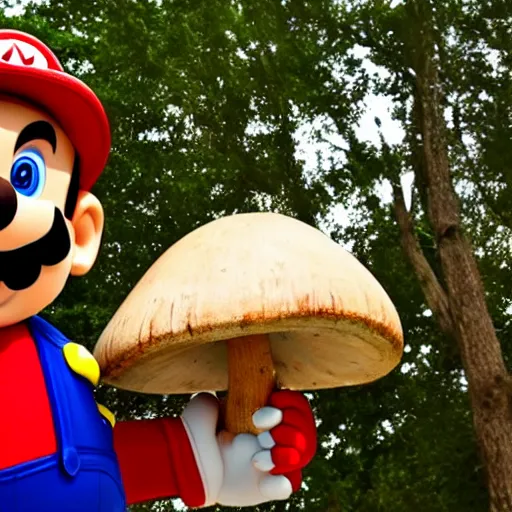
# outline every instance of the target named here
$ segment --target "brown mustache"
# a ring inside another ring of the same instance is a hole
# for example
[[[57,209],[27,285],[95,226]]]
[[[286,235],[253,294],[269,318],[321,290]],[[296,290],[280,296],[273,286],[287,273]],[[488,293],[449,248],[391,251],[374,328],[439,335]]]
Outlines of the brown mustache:
[[[56,265],[65,259],[71,248],[71,242],[68,230],[63,216],[59,209],[55,208],[53,224],[48,233],[38,240],[19,248],[9,251],[0,251],[0,281],[3,281],[8,288],[15,291],[26,289],[36,282],[39,277],[43,265],[48,266]]]

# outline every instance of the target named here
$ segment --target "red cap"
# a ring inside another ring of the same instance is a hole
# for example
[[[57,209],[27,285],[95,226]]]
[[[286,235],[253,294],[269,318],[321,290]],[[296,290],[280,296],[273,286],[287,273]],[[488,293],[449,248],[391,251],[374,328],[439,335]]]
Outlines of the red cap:
[[[11,30],[0,30],[0,92],[23,98],[43,109],[57,121],[71,141],[80,158],[80,189],[89,191],[105,167],[109,154],[111,141],[109,123],[105,112],[97,96],[84,83],[65,72],[56,57],[49,48],[36,38],[22,32]]]

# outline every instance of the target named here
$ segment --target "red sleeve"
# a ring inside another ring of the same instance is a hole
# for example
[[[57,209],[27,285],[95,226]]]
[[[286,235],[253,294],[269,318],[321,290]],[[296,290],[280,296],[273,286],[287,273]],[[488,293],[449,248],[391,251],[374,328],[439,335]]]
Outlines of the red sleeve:
[[[117,422],[114,428],[114,445],[118,458],[128,504],[166,498],[179,497],[188,507],[199,507],[205,504],[205,493],[202,481],[185,427],[179,418]]]

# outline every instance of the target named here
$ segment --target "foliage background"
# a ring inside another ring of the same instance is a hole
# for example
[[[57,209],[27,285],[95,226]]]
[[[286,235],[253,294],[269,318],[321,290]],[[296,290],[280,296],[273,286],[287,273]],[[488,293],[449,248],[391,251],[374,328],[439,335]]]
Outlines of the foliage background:
[[[49,44],[69,71],[85,81],[101,97],[111,121],[113,145],[110,163],[94,190],[104,205],[107,220],[103,246],[96,266],[89,276],[71,281],[62,297],[44,313],[69,336],[92,348],[103,327],[141,275],[166,248],[196,227],[222,215],[255,210],[279,211],[320,227],[352,251],[384,285],[400,313],[406,335],[406,349],[401,366],[381,381],[359,388],[324,391],[310,395],[320,424],[321,446],[317,457],[305,473],[305,488],[289,502],[259,506],[259,511],[301,510],[326,512],[486,511],[487,495],[474,441],[466,385],[457,349],[442,333],[427,308],[419,285],[403,254],[389,196],[390,182],[410,175],[421,154],[411,104],[415,64],[422,54],[420,26],[412,5],[382,0],[265,0],[237,1],[49,0],[19,8],[19,2],[0,1],[0,25],[30,32]],[[486,288],[489,307],[508,363],[512,354],[511,317],[511,152],[511,5],[506,1],[424,0],[437,39],[452,170],[467,230],[476,252]],[[151,397],[100,388],[100,398],[123,419],[144,414],[178,414],[188,397]],[[371,101],[383,95],[394,102],[393,117],[406,134],[402,142],[387,143],[386,124],[376,118],[383,140],[372,144],[356,130]],[[425,220],[421,184],[413,186],[413,212],[422,248],[434,269],[437,265],[435,242]],[[313,165],[305,165],[298,132],[322,149]],[[137,510],[171,511],[180,503],[170,502],[133,507]]]

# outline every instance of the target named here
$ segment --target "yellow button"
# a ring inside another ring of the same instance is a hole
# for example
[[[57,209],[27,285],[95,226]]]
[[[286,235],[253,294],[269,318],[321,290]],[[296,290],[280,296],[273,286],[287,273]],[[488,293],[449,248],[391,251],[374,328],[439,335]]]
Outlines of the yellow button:
[[[98,364],[94,357],[84,346],[71,342],[65,345],[63,349],[64,356],[68,364],[73,371],[91,382],[94,386],[98,385],[100,378],[100,369]]]
[[[97,406],[99,411],[109,422],[111,424],[112,428],[114,428],[116,421],[115,419],[115,415],[107,408],[101,404],[97,403]]]

